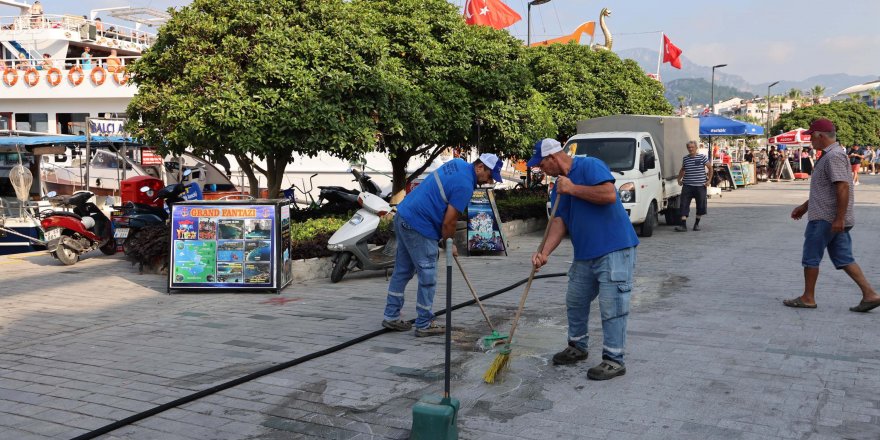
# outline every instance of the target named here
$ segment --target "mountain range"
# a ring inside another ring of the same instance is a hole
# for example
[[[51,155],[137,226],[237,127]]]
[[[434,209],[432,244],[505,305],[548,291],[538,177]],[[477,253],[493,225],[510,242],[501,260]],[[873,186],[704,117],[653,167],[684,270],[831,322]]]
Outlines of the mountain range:
[[[685,79],[702,79],[710,90],[712,68],[694,63],[686,57],[681,56],[682,69],[674,69],[667,66],[662,69],[661,79],[667,87],[667,98],[677,107],[678,103],[676,97],[682,95],[689,97],[693,104],[708,103],[708,96],[704,97],[680,88],[684,83],[694,87],[703,83],[675,81]],[[867,82],[877,80],[877,76],[864,75],[860,76],[839,73],[813,76],[800,81],[792,80],[782,80],[771,89],[775,94],[786,93],[792,88],[807,92],[817,85],[825,87],[825,96],[831,96],[848,87]],[[766,95],[769,82],[753,84],[738,75],[728,73],[716,68],[715,75],[715,101],[736,96],[744,98]],[[640,48],[617,51],[618,56],[634,60],[647,72],[656,72],[659,53],[655,50]],[[738,90],[735,94],[729,90],[720,89],[725,86]],[[709,95],[711,91],[707,90],[705,94]]]

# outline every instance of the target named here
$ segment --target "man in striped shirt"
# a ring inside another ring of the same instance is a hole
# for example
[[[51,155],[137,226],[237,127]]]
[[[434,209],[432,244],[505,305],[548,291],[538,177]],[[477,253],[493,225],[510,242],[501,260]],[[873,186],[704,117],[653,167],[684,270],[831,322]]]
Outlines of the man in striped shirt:
[[[689,215],[691,201],[696,200],[696,217],[693,230],[700,231],[700,218],[707,213],[707,189],[712,176],[713,170],[708,158],[702,154],[697,154],[697,141],[688,141],[687,146],[689,154],[683,158],[683,162],[678,177],[678,183],[683,186],[681,195],[680,212],[682,219],[680,224],[674,229],[679,232],[687,232],[687,219]]]

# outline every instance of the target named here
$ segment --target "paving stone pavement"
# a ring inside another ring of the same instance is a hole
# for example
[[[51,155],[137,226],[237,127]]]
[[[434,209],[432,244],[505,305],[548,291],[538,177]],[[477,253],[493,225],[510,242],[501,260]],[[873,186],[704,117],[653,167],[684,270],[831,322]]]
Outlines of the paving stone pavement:
[[[804,223],[789,220],[790,209],[807,198],[807,182],[765,183],[713,198],[701,232],[678,233],[663,225],[639,246],[638,267],[629,323],[626,376],[603,382],[587,381],[585,371],[601,357],[601,329],[595,305],[591,321],[591,357],[582,365],[554,368],[548,359],[565,344],[564,276],[534,282],[508,370],[499,384],[485,385],[480,379],[494,356],[475,349],[476,338],[489,333],[476,306],[454,312],[453,395],[463,402],[458,425],[463,439],[880,439],[880,311],[859,315],[846,310],[860,300],[855,284],[825,261],[819,279],[816,311],[785,308],[780,300],[798,295],[802,287],[800,252]],[[279,296],[268,294],[165,294],[165,278],[140,274],[121,258],[90,255],[72,267],[64,267],[44,254],[0,258],[0,439],[67,439],[211,386],[320,350],[379,329],[387,283],[382,273],[352,274],[337,285],[319,279],[289,287]],[[416,338],[409,332],[385,334],[347,349],[263,377],[154,416],[104,435],[101,439],[407,439],[413,405],[422,395],[442,393],[443,338]],[[880,287],[880,176],[864,176],[856,194],[855,255],[866,274]],[[479,293],[491,292],[528,276],[528,257],[540,241],[540,233],[514,238],[509,256],[461,258]],[[522,290],[521,286],[487,301],[487,310],[503,332],[508,328]],[[570,244],[562,244],[543,273],[565,272],[572,255]],[[453,278],[455,304],[471,298],[460,275]],[[405,318],[414,318],[414,282],[408,290]],[[439,280],[435,311],[445,305],[445,280]]]

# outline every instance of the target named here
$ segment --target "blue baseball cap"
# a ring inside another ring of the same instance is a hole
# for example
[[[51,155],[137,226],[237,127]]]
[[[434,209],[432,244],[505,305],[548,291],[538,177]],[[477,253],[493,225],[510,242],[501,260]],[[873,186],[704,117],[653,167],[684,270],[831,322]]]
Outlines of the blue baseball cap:
[[[526,163],[528,167],[535,167],[540,164],[544,157],[546,157],[557,152],[563,151],[561,144],[554,139],[548,138],[540,140],[535,144],[534,153],[530,160]]]
[[[479,160],[488,168],[492,169],[492,177],[495,181],[499,183],[503,182],[501,174],[501,170],[503,163],[497,156],[493,154],[486,153],[480,155]]]

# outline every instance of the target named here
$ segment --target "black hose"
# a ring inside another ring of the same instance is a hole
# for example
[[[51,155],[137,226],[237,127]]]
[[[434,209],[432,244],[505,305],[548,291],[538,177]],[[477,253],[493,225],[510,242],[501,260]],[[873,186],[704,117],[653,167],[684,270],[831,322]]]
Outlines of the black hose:
[[[104,426],[76,437],[71,440],[86,440],[95,438],[165,411],[253,380],[341,350],[376,337],[393,330],[382,328],[323,350],[317,351],[289,361],[275,365],[194,393],[177,399]],[[488,293],[478,298],[483,301],[513,289],[527,282],[527,279],[522,279],[516,283],[498,290]],[[568,276],[566,272],[534,276],[534,279]],[[449,310],[455,310],[475,304],[476,300],[472,299],[454,306]],[[446,314],[447,309],[436,312],[435,316]],[[410,323],[415,321],[410,319]]]

